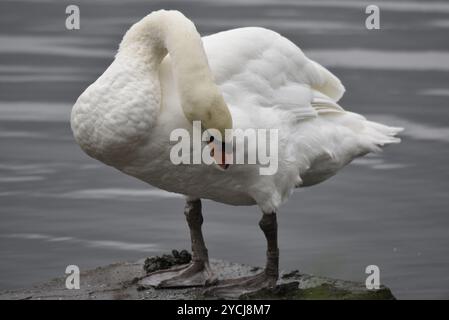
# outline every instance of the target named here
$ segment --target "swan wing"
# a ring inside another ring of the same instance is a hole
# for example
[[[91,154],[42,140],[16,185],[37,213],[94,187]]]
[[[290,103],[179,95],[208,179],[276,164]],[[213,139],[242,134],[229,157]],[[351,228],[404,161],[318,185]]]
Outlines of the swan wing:
[[[280,109],[288,111],[291,118],[298,120],[317,116],[318,113],[343,110],[337,103],[344,93],[344,88],[339,79],[324,67],[312,60],[308,59],[299,47],[276,32],[267,29],[255,27],[249,27],[230,30],[211,35],[203,38],[203,42],[210,66],[214,74],[216,83],[219,85],[228,104],[241,107],[250,105],[259,107]]]

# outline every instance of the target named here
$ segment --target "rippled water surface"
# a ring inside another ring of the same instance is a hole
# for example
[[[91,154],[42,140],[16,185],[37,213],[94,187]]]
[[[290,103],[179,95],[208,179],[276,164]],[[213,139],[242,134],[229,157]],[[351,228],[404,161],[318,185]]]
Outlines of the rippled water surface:
[[[381,269],[381,282],[389,286],[398,298],[449,298],[449,225],[448,206],[449,174],[447,162],[449,158],[449,44],[446,39],[449,26],[449,3],[431,2],[380,1],[382,30],[369,31],[364,28],[364,4],[360,1],[170,1],[131,1],[126,3],[115,1],[79,1],[81,12],[81,31],[68,31],[64,29],[66,1],[0,1],[0,289],[23,287],[62,274],[68,264],[77,264],[83,269],[119,261],[136,259],[175,248],[189,248],[188,234],[183,215],[183,197],[159,191],[88,158],[73,141],[68,121],[71,106],[83,89],[97,78],[112,60],[120,38],[127,28],[146,13],[159,8],[179,9],[195,21],[200,32],[204,35],[239,26],[264,26],[278,31],[299,45],[308,55],[330,68],[345,84],[347,91],[341,103],[346,108],[391,125],[404,126],[403,143],[386,149],[384,153],[359,159],[324,184],[295,192],[287,204],[279,212],[281,263],[283,269],[297,268],[305,272],[354,280],[365,280],[365,266],[376,263]],[[214,257],[258,265],[264,264],[265,242],[258,228],[259,213],[256,207],[233,207],[204,201],[204,230],[210,253]]]

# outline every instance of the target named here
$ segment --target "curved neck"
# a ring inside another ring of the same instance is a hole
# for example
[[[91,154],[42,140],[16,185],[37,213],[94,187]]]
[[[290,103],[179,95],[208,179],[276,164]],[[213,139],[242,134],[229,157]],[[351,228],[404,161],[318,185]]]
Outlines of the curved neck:
[[[218,103],[213,103],[218,99],[224,101],[220,92],[214,81],[202,43],[201,37],[197,31],[194,24],[181,13],[177,11],[170,11],[160,10],[150,14],[132,26],[125,35],[121,43],[117,57],[124,54],[146,64],[157,71],[163,58],[169,53],[174,77],[179,91],[182,107],[187,118],[192,121],[200,120],[196,109],[200,110],[202,106],[206,108]]]

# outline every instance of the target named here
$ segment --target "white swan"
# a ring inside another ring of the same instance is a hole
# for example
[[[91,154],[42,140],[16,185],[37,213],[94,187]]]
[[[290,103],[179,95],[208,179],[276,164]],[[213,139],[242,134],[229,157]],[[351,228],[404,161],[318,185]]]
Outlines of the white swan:
[[[366,120],[363,116],[343,110],[337,103],[345,89],[335,76],[319,64],[307,58],[297,46],[277,33],[263,28],[239,28],[201,38],[192,22],[179,12],[161,10],[150,14],[132,26],[124,36],[114,61],[102,75],[81,94],[72,110],[71,125],[76,141],[88,155],[161,189],[187,195],[186,217],[191,231],[193,262],[188,266],[152,275],[145,282],[163,287],[200,285],[216,283],[216,278],[209,266],[207,252],[201,232],[202,215],[200,199],[205,198],[232,205],[258,205],[264,213],[260,225],[267,239],[268,246],[266,270],[259,275],[245,279],[224,281],[212,290],[251,289],[274,285],[278,277],[278,259],[276,210],[289,196],[294,188],[316,184],[330,177],[356,157],[380,150],[380,146],[401,141],[394,135],[401,130]],[[233,128],[279,128],[279,161],[277,174],[259,175],[258,165],[232,165],[226,170],[217,170],[216,166],[204,165],[174,165],[170,160],[170,133],[176,128],[184,128],[190,131],[194,120],[201,120],[204,130],[215,128],[221,131]]]

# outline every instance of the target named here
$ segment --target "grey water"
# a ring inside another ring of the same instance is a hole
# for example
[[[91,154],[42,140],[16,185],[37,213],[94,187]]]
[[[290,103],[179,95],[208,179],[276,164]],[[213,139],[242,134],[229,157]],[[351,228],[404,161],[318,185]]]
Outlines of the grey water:
[[[122,35],[130,25],[151,11],[162,8],[181,10],[195,22],[200,33],[204,35],[242,26],[262,26],[278,31],[301,47],[307,55],[326,66],[342,80],[347,90],[340,104],[345,108],[391,125],[403,126],[402,143],[388,148],[382,153],[357,160],[324,184],[296,191],[279,212],[279,231],[282,269],[298,269],[303,272],[364,282],[366,266],[374,264],[380,268],[381,283],[389,286],[399,299],[449,299],[449,169],[449,41],[449,3],[435,2],[379,1],[381,16],[381,30],[366,30],[365,25],[365,8],[369,3],[361,1],[152,1],[77,1],[81,12],[81,29],[69,31],[65,27],[67,1],[0,1],[0,290],[26,287],[63,274],[67,265],[76,263],[82,270],[119,261],[135,260],[175,248],[189,248],[189,236],[183,215],[183,197],[160,191],[91,159],[82,152],[73,140],[69,123],[70,108],[81,92],[100,75],[112,60]],[[204,201],[204,233],[211,257],[255,265],[264,264],[265,242],[257,224],[260,214],[256,207],[235,207]]]

